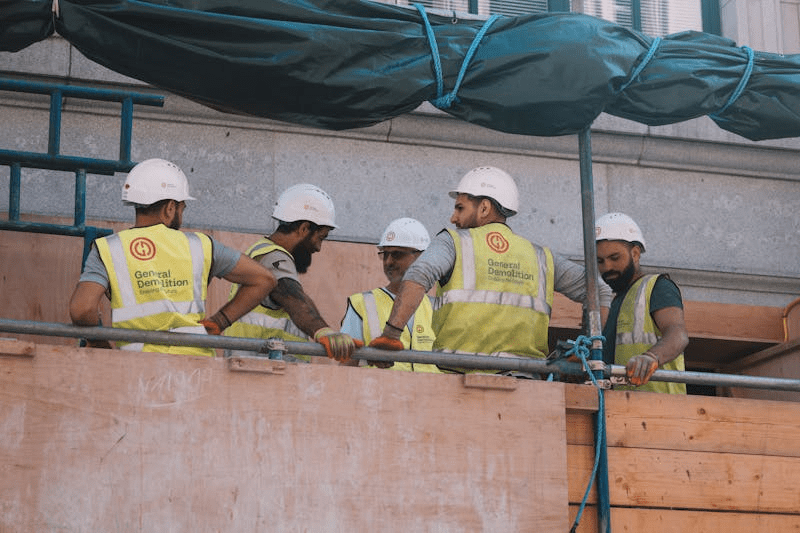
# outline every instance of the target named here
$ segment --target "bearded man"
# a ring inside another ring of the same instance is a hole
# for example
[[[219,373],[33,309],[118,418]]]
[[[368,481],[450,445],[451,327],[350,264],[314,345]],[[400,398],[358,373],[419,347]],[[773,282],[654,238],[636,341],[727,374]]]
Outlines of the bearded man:
[[[330,231],[336,228],[334,206],[330,196],[318,187],[308,184],[298,184],[289,188],[281,194],[275,205],[272,216],[280,224],[270,236],[260,239],[247,250],[246,254],[260,263],[276,277],[277,285],[258,306],[235,323],[225,333],[229,336],[266,339],[273,338],[298,342],[306,341],[312,338],[324,346],[328,357],[346,363],[357,346],[363,346],[362,342],[352,339],[349,335],[333,330],[324,320],[314,302],[304,291],[297,275],[307,272],[314,253],[319,252]],[[294,354],[286,359],[310,362],[310,356]],[[231,297],[235,297],[238,287],[234,286],[231,291]],[[232,351],[231,355],[239,355],[241,351]]]
[[[627,215],[620,213],[607,213],[596,220],[597,259],[599,271],[603,279],[615,293],[603,331],[606,342],[604,346],[604,359],[607,364],[625,365],[627,377],[633,387],[625,386],[621,388],[676,394],[686,394],[686,384],[649,381],[657,368],[684,371],[685,367],[683,352],[689,341],[684,319],[682,299],[679,288],[667,275],[644,275],[640,268],[640,258],[645,249],[645,242],[639,226]]]

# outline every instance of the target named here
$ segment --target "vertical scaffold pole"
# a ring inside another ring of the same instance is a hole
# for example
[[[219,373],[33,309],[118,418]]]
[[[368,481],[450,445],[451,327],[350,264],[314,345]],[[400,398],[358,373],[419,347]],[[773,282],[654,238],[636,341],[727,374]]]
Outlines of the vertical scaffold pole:
[[[590,337],[599,337],[603,331],[600,313],[595,233],[594,190],[593,183],[591,137],[589,126],[579,133],[579,150],[584,248],[585,270],[586,274],[589,333]],[[595,429],[600,428],[596,446],[600,447],[599,462],[596,477],[597,494],[598,532],[603,533],[611,533],[607,453],[604,417],[604,410],[597,413],[595,421]],[[594,339],[590,352],[591,360],[602,360],[602,342]],[[601,371],[597,370],[593,372],[596,379],[601,380],[603,376]]]

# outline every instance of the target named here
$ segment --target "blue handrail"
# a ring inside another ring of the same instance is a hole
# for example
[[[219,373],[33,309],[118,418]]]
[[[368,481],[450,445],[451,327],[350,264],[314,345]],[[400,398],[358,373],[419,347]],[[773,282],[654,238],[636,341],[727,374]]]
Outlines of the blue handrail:
[[[84,237],[83,265],[95,238],[110,234],[113,230],[86,226],[86,174],[113,175],[117,172],[127,172],[136,164],[131,159],[131,149],[133,114],[133,104],[163,107],[164,96],[120,90],[94,88],[0,78],[0,90],[4,91],[50,95],[48,143],[47,153],[0,149],[0,164],[10,168],[9,208],[8,221],[0,221],[0,230],[20,231]],[[64,155],[60,153],[61,135],[61,123],[64,100],[68,97],[99,101],[120,102],[120,117],[119,158],[115,160]],[[72,225],[27,222],[20,220],[20,205],[22,168],[28,168],[72,172],[75,174],[75,199],[74,220]]]

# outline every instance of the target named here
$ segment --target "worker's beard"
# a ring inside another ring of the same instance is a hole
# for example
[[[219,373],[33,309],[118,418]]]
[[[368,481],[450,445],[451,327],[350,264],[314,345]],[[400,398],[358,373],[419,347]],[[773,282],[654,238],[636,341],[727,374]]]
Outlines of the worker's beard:
[[[614,293],[619,294],[625,291],[629,286],[635,274],[635,265],[633,259],[631,258],[629,263],[621,273],[616,271],[607,271],[602,276],[603,280],[610,286]]]
[[[295,267],[298,273],[302,274],[306,273],[312,261],[313,247],[309,239],[301,242],[293,251],[293,256],[295,263]]]

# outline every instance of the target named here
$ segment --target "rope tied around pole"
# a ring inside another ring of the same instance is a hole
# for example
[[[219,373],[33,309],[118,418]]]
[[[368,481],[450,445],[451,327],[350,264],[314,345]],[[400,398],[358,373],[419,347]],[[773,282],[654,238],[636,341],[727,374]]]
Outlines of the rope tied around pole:
[[[603,389],[596,379],[587,360],[590,355],[590,348],[595,341],[605,342],[605,338],[602,335],[598,336],[585,336],[581,335],[576,339],[572,348],[565,353],[566,356],[575,355],[581,360],[584,370],[588,373],[593,385],[597,388],[598,394],[598,421],[595,442],[595,459],[591,475],[584,495],[575,519],[569,533],[576,533],[587,500],[592,486],[597,473],[600,457],[601,446],[604,445],[605,424],[604,401]]]
[[[434,33],[426,12],[425,7],[421,4],[415,2],[414,6],[421,15],[425,28],[427,37],[431,50],[437,86],[437,97],[430,102],[436,107],[443,110],[448,109],[453,103],[457,101],[457,93],[465,76],[468,67],[479,45],[489,28],[499,17],[499,15],[491,15],[483,25],[474,38],[464,58],[455,84],[451,92],[444,94],[444,89],[443,74],[440,55]]]

